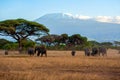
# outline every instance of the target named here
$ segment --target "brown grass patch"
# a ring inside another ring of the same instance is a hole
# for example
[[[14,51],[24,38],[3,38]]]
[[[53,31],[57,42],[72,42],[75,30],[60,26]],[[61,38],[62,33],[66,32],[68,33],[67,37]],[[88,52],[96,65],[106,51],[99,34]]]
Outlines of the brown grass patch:
[[[74,57],[71,56],[70,51],[48,51],[48,57],[37,57],[36,55],[32,57],[29,56],[24,54],[20,55],[21,54],[11,54],[7,56],[5,56],[1,54],[0,57],[0,80],[119,80],[120,78],[120,55],[119,53],[118,55],[116,50],[108,50],[108,56],[106,57],[101,57],[103,56],[97,57],[85,57],[83,51],[77,51],[77,55]]]

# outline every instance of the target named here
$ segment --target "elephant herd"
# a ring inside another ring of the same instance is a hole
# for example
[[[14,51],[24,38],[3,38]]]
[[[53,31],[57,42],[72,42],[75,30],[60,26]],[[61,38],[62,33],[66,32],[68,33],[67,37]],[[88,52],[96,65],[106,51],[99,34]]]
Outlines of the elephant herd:
[[[107,56],[107,48],[106,48],[102,46],[100,47],[86,48],[85,47],[84,52],[85,56],[102,56],[100,55],[104,56]],[[27,53],[31,56],[32,56],[37,53],[37,56],[41,56],[41,58],[44,54],[46,58],[47,56],[47,51],[45,47],[43,46],[38,46],[34,48],[33,47],[29,47],[27,51]],[[74,56],[75,56],[76,52],[74,49],[71,51],[71,55]],[[5,50],[4,54],[7,55],[8,55],[8,52],[10,51],[6,50]],[[120,50],[118,50],[118,54],[120,54]]]
[[[107,49],[104,47],[98,47],[100,48],[95,47],[90,50],[89,48],[85,48],[85,50],[84,48],[85,56],[94,56],[98,55],[98,56],[102,55],[103,56],[107,56]]]
[[[37,54],[37,56],[41,56],[41,58],[44,54],[47,58],[47,52],[45,47],[43,46],[37,46],[37,48],[36,46],[34,50],[34,48],[29,48],[28,50],[28,54],[31,56],[35,54],[36,52]]]
[[[107,56],[107,49],[105,47],[101,47],[97,48],[98,47],[93,47],[92,49],[88,48],[85,48],[84,50],[85,56],[94,56],[98,55],[98,56],[102,55],[103,56]],[[47,52],[45,47],[43,46],[37,46],[39,47],[35,47],[35,49],[33,48],[29,48],[28,50],[28,54],[31,56],[35,54],[36,52],[37,54],[37,56],[41,56],[41,58],[44,54],[47,58]],[[74,56],[75,56],[76,51],[74,50],[72,50],[71,55]]]
[[[100,48],[94,47],[91,49],[89,48],[85,48],[84,50],[85,56],[94,56],[98,55],[98,56],[102,55],[103,56],[107,56],[107,48],[103,47],[98,47]],[[38,46],[34,48],[31,48],[33,47],[28,48],[27,53],[31,56],[35,54],[36,52],[37,54],[37,56],[41,56],[41,58],[44,54],[47,58],[47,51],[45,47],[43,46]],[[75,56],[76,52],[75,50],[72,50],[71,53],[72,56]],[[5,55],[8,55],[8,50],[5,50]],[[120,51],[119,52],[120,54]]]

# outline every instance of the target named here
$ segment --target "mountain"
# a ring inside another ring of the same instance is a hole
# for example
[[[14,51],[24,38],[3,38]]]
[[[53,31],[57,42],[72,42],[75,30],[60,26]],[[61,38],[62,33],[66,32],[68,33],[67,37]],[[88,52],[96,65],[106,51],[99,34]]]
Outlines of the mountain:
[[[109,41],[113,41],[118,40],[116,41],[120,40],[120,24],[112,23],[98,22],[97,20],[93,19],[80,19],[67,14],[59,13],[50,13],[52,14],[47,14],[35,20],[37,22],[43,24],[49,28],[50,29],[50,33],[53,34],[61,34],[66,33],[70,35],[75,34],[82,34],[80,35],[88,37],[88,39],[93,40],[100,41],[98,42]]]

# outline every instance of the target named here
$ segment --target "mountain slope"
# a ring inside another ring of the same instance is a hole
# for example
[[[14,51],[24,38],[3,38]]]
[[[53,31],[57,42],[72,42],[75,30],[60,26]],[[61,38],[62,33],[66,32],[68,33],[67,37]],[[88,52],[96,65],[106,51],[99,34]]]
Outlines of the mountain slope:
[[[37,22],[43,24],[49,28],[50,29],[50,33],[53,34],[59,34],[66,33],[71,35],[74,34],[78,34],[78,33],[89,38],[89,39],[93,39],[99,41],[111,41],[120,40],[120,24],[107,23],[99,22],[93,19],[88,19],[86,20],[75,18],[72,16],[66,14],[60,13],[54,13],[52,14],[47,14],[35,20]]]

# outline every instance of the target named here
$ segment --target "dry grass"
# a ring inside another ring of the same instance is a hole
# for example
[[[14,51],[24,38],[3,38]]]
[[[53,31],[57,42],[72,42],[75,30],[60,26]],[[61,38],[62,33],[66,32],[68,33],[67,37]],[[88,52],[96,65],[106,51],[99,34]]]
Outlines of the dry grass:
[[[74,57],[73,58],[70,54],[70,51],[48,51],[48,57],[39,57],[35,56],[31,57],[27,55],[21,54],[23,55],[18,54],[15,52],[11,52],[10,55],[6,56],[3,55],[1,50],[0,61],[0,80],[120,80],[120,55],[119,53],[118,55],[116,50],[110,50],[109,48],[108,52],[108,56],[106,57],[85,57],[83,51],[77,51],[77,55]]]

